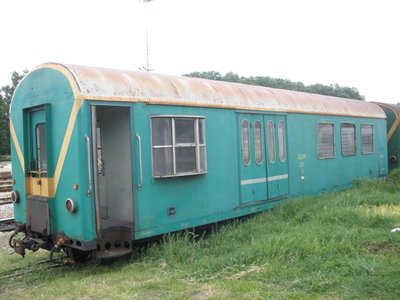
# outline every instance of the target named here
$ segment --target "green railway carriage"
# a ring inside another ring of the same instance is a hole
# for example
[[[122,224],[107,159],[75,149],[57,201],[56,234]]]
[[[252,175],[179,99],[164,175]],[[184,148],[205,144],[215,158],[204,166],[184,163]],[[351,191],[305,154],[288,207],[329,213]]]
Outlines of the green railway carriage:
[[[27,249],[45,248],[53,251],[64,247],[74,259],[84,259],[89,251],[101,258],[129,253],[135,241],[182,229],[204,225],[269,209],[293,197],[344,188],[350,185],[355,178],[385,176],[387,172],[386,122],[384,113],[377,105],[360,101],[231,83],[145,73],[56,64],[51,63],[40,66],[26,76],[16,89],[11,108],[12,164],[15,183],[13,195],[17,232],[25,232],[26,238],[20,240],[10,237],[10,244],[21,255]]]
[[[399,127],[400,119],[400,104],[394,104],[380,103],[376,102],[376,104],[381,107],[384,111],[386,115],[387,119],[387,140],[389,167],[389,169],[393,169],[398,167],[400,162],[399,158],[400,148],[400,131]]]

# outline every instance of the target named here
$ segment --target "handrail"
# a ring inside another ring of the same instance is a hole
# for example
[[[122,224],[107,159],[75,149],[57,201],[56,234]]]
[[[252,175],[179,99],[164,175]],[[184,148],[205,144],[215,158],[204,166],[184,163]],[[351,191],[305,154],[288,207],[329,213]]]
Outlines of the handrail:
[[[138,147],[139,153],[138,151],[139,157],[139,165],[140,181],[137,187],[140,189],[143,187],[143,177],[142,160],[142,152],[141,147],[142,149],[141,139],[140,135],[137,133],[136,132],[136,137],[138,141]]]
[[[88,169],[88,186],[87,195],[89,196],[92,192],[92,181],[91,168],[92,170],[91,164],[91,160],[90,153],[91,149],[90,144],[90,139],[88,135],[86,133],[84,137],[84,138],[87,144],[87,151]]]

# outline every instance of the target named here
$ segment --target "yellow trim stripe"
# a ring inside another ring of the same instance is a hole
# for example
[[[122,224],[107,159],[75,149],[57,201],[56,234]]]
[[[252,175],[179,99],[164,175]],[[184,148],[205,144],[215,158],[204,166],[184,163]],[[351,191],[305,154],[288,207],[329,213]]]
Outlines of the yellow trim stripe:
[[[77,115],[83,103],[83,100],[75,100],[72,109],[69,119],[66,131],[64,137],[60,153],[58,159],[54,175],[54,193],[56,193],[61,173],[66,156],[67,152],[70,142],[75,123]]]
[[[10,120],[10,131],[13,142],[20,162],[23,173],[25,174],[25,166],[24,157],[21,150],[18,140],[13,123],[11,119]]]
[[[26,192],[27,194],[34,195],[42,196],[50,198],[53,198],[55,195],[54,186],[54,182],[53,178],[40,177],[40,178],[36,177],[32,177],[32,175],[30,176],[25,178]]]
[[[387,135],[387,141],[389,142],[397,128],[398,128],[400,122],[400,118],[398,116],[395,121],[392,125]]]
[[[60,72],[62,74],[66,77],[70,84],[74,97],[75,100],[79,100],[83,99],[80,95],[80,89],[72,71],[63,65],[55,63],[47,63],[40,65],[34,69],[23,77],[27,77],[32,73],[40,69],[47,68],[53,69]],[[15,90],[18,90],[19,85],[24,81],[22,79],[18,84]],[[10,112],[12,111],[13,99],[12,100],[10,104]]]
[[[30,73],[40,69],[47,68],[53,69],[60,72],[62,74],[67,78],[69,82],[74,95],[74,99],[77,100],[81,100],[82,98],[80,97],[81,93],[76,79],[72,71],[65,66],[61,64],[53,63],[46,63],[39,66],[30,72]]]

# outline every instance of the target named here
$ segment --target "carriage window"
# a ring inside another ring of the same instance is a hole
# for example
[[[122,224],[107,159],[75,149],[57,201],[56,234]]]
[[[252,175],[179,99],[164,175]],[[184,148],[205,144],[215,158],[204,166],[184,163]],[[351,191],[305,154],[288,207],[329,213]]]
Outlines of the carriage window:
[[[278,123],[278,135],[279,153],[279,158],[281,162],[284,162],[285,160],[285,140],[284,129],[284,125],[282,120],[281,119]]]
[[[362,154],[367,154],[372,153],[374,152],[373,135],[373,125],[362,124],[361,127],[361,146]]]
[[[261,127],[261,123],[260,121],[256,121],[254,124],[254,143],[255,159],[256,163],[260,165],[261,164],[263,160],[262,147],[262,138]]]
[[[354,156],[356,153],[356,144],[355,129],[355,125],[353,124],[349,124],[343,123],[345,124],[341,124],[341,143],[342,155],[345,156]]]
[[[332,158],[335,156],[334,145],[334,125],[330,123],[318,123],[317,126],[317,153],[318,159]]]
[[[151,121],[152,137],[153,177],[165,177],[187,175],[206,173],[206,156],[205,129],[204,118],[196,117],[152,117]]]
[[[276,161],[275,152],[275,131],[274,124],[272,121],[268,121],[267,129],[268,135],[268,155],[269,161],[270,163],[274,163]]]
[[[37,169],[39,172],[43,171],[47,171],[47,158],[46,139],[46,135],[45,124],[41,123],[36,125],[36,149],[37,165]]]
[[[247,166],[249,165],[250,161],[250,150],[249,131],[249,123],[247,120],[243,120],[242,123],[242,160],[244,165]]]

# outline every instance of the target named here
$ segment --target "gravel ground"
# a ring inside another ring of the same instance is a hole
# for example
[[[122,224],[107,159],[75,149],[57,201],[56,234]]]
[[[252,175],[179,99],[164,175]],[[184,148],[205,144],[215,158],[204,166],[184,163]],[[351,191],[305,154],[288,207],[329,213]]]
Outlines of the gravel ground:
[[[0,168],[7,170],[7,171],[11,169],[11,162],[0,162]]]
[[[13,218],[14,215],[13,210],[13,205],[11,204],[6,204],[4,205],[0,203],[0,219],[11,218]],[[0,162],[0,171],[10,171],[11,169],[11,163],[9,162]],[[10,192],[0,192],[0,198],[2,198],[5,196],[10,196]]]
[[[9,247],[8,240],[10,236],[11,232],[0,232],[0,250],[6,251],[13,252],[11,248]],[[2,254],[3,256],[3,253]]]
[[[13,208],[13,204],[6,204],[4,205],[0,205],[0,219],[13,218],[14,216]]]

